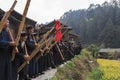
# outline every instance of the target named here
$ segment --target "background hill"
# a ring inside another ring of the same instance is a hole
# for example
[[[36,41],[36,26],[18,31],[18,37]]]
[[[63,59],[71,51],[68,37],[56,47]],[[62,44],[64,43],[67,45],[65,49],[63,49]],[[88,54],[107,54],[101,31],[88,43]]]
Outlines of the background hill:
[[[105,2],[101,5],[97,4],[91,4],[88,9],[71,10],[65,13],[64,14],[60,19],[62,23],[63,23],[73,28],[74,32],[75,32],[80,35],[79,41],[80,39],[82,43],[86,44],[86,45],[95,43],[100,44],[104,44],[106,48],[107,47],[116,48],[120,47],[120,17],[120,0],[112,0],[109,2]]]

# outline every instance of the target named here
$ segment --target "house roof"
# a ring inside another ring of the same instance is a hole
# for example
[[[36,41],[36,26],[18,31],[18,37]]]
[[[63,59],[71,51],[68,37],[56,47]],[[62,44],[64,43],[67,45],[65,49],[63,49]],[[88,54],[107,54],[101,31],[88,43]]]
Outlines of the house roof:
[[[14,10],[13,11],[10,16],[10,18],[12,18],[17,21],[20,22],[22,19],[22,14],[21,14],[18,12]],[[31,23],[36,24],[37,22],[27,17],[26,16],[26,21],[31,21]],[[0,8],[0,15],[2,15],[6,12],[5,11]]]
[[[55,27],[55,21],[51,21],[50,23],[43,25],[45,24],[40,25],[41,27],[42,25],[41,30],[44,31],[42,30],[47,31],[51,29],[51,27]],[[61,23],[61,26],[63,26],[62,30],[72,30],[72,27],[69,27]]]
[[[107,48],[105,49],[101,49],[100,48],[99,53],[109,53],[120,52],[120,48]]]
[[[70,32],[69,34],[75,37],[79,37],[79,35],[73,32]]]

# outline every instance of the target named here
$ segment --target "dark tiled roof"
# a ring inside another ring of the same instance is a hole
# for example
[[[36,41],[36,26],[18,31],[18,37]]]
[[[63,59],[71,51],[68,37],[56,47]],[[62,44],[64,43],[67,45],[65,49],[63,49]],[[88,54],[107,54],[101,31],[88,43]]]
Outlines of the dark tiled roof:
[[[18,21],[20,21],[22,20],[22,15],[16,11],[14,10],[11,14],[11,16],[9,16]],[[26,18],[27,21],[29,21],[35,25],[36,23],[37,22],[29,18]],[[0,8],[0,15],[2,15],[6,12],[5,11]]]
[[[101,49],[100,48],[99,53],[109,53],[109,52],[111,53],[114,52],[112,53],[116,52],[120,52],[120,48],[115,48],[109,49],[110,48],[106,49]]]

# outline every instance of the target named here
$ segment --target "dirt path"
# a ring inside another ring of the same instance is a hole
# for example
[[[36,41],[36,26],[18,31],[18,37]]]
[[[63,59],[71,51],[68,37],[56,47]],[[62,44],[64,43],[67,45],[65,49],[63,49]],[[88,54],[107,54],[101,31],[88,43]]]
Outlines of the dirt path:
[[[52,70],[48,70],[44,72],[46,74],[41,75],[34,79],[31,80],[49,80],[54,76],[57,71],[57,69],[50,69]]]

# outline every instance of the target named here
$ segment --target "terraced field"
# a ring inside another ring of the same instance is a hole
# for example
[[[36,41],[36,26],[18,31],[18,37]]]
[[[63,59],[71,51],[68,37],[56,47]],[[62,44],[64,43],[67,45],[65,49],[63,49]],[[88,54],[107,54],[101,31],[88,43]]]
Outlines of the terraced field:
[[[114,60],[101,59],[97,59],[97,61],[99,65],[99,69],[102,71],[103,75],[101,79],[102,80],[120,80],[120,61]]]

